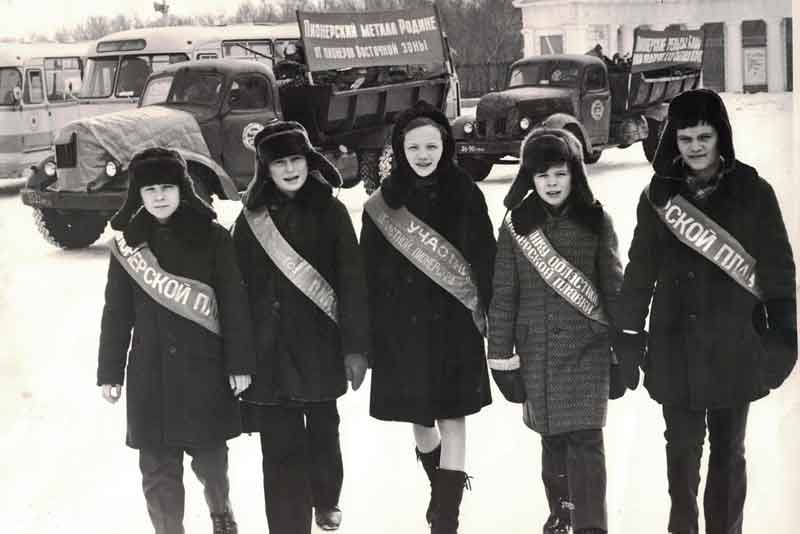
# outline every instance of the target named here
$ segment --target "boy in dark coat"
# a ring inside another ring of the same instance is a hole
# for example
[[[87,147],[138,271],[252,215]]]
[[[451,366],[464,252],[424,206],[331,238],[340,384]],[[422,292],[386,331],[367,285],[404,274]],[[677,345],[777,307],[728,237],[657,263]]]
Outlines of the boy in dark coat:
[[[458,523],[459,508],[465,483],[465,416],[478,412],[491,401],[483,337],[476,323],[485,319],[483,311],[491,299],[491,277],[496,245],[484,197],[471,178],[454,163],[455,144],[447,117],[423,100],[396,117],[392,142],[395,165],[391,174],[366,204],[360,241],[366,263],[371,315],[372,369],[370,415],[381,420],[412,422],[418,455],[431,484],[432,496],[426,515],[434,534],[455,534]],[[436,272],[449,280],[459,279],[459,288],[471,288],[468,305],[431,277]],[[383,223],[402,216],[405,223],[395,225],[394,243],[386,236]],[[412,262],[421,257],[428,269]],[[372,213],[372,207],[384,206]]]
[[[278,121],[269,124],[254,138],[257,151],[256,174],[244,198],[244,208],[235,223],[233,235],[239,262],[250,299],[258,360],[255,382],[243,397],[245,430],[261,433],[265,503],[270,532],[282,534],[309,534],[311,527],[311,511],[314,506],[318,525],[325,530],[336,530],[342,518],[338,505],[343,475],[336,399],[346,393],[348,379],[354,390],[359,388],[367,369],[367,304],[363,265],[351,219],[345,206],[332,195],[332,187],[341,185],[341,178],[335,167],[311,146],[306,131],[299,123]]]
[[[617,323],[629,333],[618,344],[630,387],[636,388],[640,364],[645,373],[644,383],[651,397],[661,404],[666,426],[666,457],[671,508],[668,528],[671,533],[698,533],[697,489],[703,444],[708,426],[710,449],[704,506],[708,534],[736,534],[741,532],[746,485],[744,446],[748,405],[781,384],[796,361],[795,264],[775,192],[755,169],[735,159],[731,127],[723,101],[715,92],[703,89],[686,92],[673,99],[653,163],[655,174],[637,205],[637,221],[624,280]],[[650,316],[646,358],[643,351],[645,318]]]
[[[226,441],[241,433],[237,396],[249,385],[255,362],[246,296],[229,234],[214,221],[215,212],[195,191],[182,156],[172,150],[151,147],[134,156],[129,166],[129,191],[124,205],[111,220],[112,228],[123,232],[113,240],[102,320],[97,377],[104,398],[112,404],[119,399],[127,365],[127,445],[139,450],[144,493],[156,534],[183,534],[184,487],[182,481],[184,451],[192,457],[192,468],[204,486],[215,534],[233,533],[237,531],[228,497]]]
[[[542,476],[551,513],[544,526],[544,534],[567,534],[572,526],[577,534],[602,533],[607,531],[605,460],[602,429],[605,424],[610,387],[611,349],[611,316],[622,281],[622,268],[618,253],[617,238],[610,218],[593,196],[585,172],[581,142],[566,130],[543,127],[533,130],[522,143],[520,170],[504,202],[510,211],[500,229],[493,281],[494,292],[490,312],[488,361],[496,383],[509,401],[524,403],[524,423],[542,436]]]

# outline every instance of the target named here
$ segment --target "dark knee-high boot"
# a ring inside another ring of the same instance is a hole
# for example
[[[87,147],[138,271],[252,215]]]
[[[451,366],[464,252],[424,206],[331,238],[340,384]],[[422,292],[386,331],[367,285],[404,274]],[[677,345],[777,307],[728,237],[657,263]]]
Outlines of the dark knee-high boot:
[[[418,459],[422,464],[424,470],[430,482],[431,492],[430,500],[426,512],[426,520],[430,526],[432,518],[436,511],[434,486],[435,476],[439,466],[441,451],[441,444],[428,453],[422,453],[417,447],[415,451]]]
[[[431,534],[457,534],[459,511],[464,489],[468,480],[467,475],[462,471],[455,471],[439,468],[436,473],[434,484],[434,498],[437,508],[432,518],[431,529]]]

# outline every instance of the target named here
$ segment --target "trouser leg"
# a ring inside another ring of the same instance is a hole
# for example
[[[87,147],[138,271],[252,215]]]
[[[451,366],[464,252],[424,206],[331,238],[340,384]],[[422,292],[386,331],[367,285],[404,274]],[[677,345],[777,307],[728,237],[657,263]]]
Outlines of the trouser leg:
[[[741,534],[747,482],[746,475],[745,446],[744,444],[749,403],[739,407],[708,411],[708,425],[710,448],[708,471],[704,500],[704,512],[707,534]]]
[[[567,448],[567,457],[566,462],[570,501],[573,505],[572,516],[572,525],[575,532],[585,529],[599,529],[607,532],[606,489],[606,475],[603,434],[601,429],[588,429],[572,432],[566,434]]]
[[[665,434],[668,483],[671,502],[668,528],[670,532],[698,532],[698,515],[697,496],[700,479],[700,466],[705,435],[705,410],[693,411],[685,408],[670,406],[663,406],[662,410],[666,426]]]
[[[307,440],[303,408],[264,407],[261,412],[263,430],[261,434],[262,462],[266,511],[270,534],[309,534],[311,526],[311,494],[307,466],[308,461]]]
[[[541,475],[550,511],[550,516],[547,521],[548,525],[569,524],[571,520],[570,513],[569,488],[567,474],[567,442],[563,434],[561,435],[541,436],[542,452],[542,458],[541,462],[542,470]]]
[[[184,534],[182,523],[184,512],[183,459],[183,450],[178,448],[159,448],[157,449],[140,449],[139,454],[139,464],[142,477],[142,486],[147,505],[148,512],[156,534]]]
[[[305,412],[308,435],[310,468],[310,480],[314,507],[321,509],[330,509],[338,504],[341,492],[343,480],[343,467],[339,431],[340,418],[335,400],[306,406]]]
[[[206,449],[187,449],[187,453],[192,457],[191,467],[204,488],[204,494],[210,513],[215,514],[231,513],[232,510],[229,499],[228,458],[228,450],[226,444],[219,447]]]

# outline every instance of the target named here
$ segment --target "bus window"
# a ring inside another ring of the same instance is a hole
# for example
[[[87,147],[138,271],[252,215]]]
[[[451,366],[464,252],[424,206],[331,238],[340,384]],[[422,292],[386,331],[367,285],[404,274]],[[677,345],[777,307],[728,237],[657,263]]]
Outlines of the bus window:
[[[169,55],[157,55],[151,56],[151,64],[152,72],[155,73],[161,72],[163,69],[172,64],[188,60],[188,57],[184,54],[173,54]]]
[[[81,86],[81,81],[80,60],[77,58],[53,58],[45,60],[45,79],[48,98],[50,102],[66,101],[70,95],[79,91]]]
[[[81,98],[94,98],[107,97],[111,95],[113,82],[116,74],[118,62],[118,57],[105,57],[103,58],[90,58],[87,63],[86,72],[80,94]]]
[[[260,76],[242,76],[233,81],[231,88],[229,99],[229,103],[231,110],[247,110],[262,109],[267,107],[269,99],[269,91],[266,80]]]
[[[22,88],[22,77],[20,71],[15,68],[0,68],[0,105],[14,105],[14,88],[17,87]]]
[[[123,58],[120,65],[116,95],[122,97],[138,97],[151,70],[147,57],[135,56]]]
[[[23,93],[23,101],[27,104],[38,104],[43,102],[44,98],[42,75],[41,71],[37,70],[28,71],[28,83],[27,83]]]
[[[256,41],[227,41],[223,43],[223,57],[230,57],[244,59],[254,59],[269,66],[273,64],[272,58],[273,54],[272,45],[270,41],[264,40]]]

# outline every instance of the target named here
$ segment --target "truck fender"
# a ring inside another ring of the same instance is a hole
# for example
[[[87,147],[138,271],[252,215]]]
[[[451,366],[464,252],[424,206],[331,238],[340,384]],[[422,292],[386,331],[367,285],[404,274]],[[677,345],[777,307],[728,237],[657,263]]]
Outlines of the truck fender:
[[[587,154],[592,152],[592,148],[588,135],[580,121],[573,116],[565,113],[557,113],[547,117],[540,125],[544,127],[565,129],[577,134],[577,136],[584,147],[585,153]]]
[[[666,120],[668,113],[669,103],[662,103],[657,105],[649,107],[642,114],[647,118],[652,119],[659,122],[662,122]]]
[[[464,125],[469,122],[476,123],[476,118],[469,116],[460,116],[451,122],[451,128],[453,135],[454,141],[460,141],[469,138],[469,135],[464,132]]]
[[[173,149],[180,153],[187,162],[195,162],[207,168],[217,177],[219,184],[227,199],[236,201],[240,200],[240,196],[232,179],[222,167],[209,157],[203,154],[184,149],[176,148]]]

